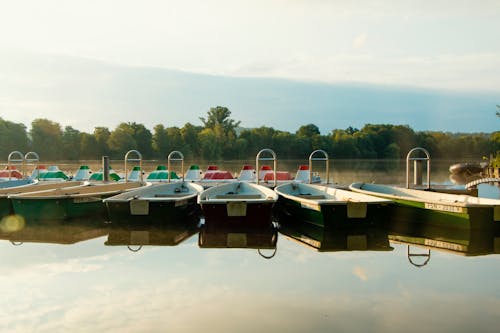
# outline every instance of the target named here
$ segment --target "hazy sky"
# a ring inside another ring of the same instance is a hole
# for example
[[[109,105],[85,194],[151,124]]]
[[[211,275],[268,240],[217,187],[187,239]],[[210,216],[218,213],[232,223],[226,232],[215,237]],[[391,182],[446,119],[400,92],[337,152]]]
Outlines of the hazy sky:
[[[265,76],[315,80],[327,82],[360,82],[458,90],[500,90],[500,0],[465,1],[449,0],[415,1],[393,0],[370,1],[314,0],[257,0],[245,1],[223,0],[187,0],[181,1],[159,0],[74,0],[36,0],[20,1],[0,0],[0,49],[19,49],[36,52],[94,58],[123,65],[151,66],[205,73],[241,76]]]

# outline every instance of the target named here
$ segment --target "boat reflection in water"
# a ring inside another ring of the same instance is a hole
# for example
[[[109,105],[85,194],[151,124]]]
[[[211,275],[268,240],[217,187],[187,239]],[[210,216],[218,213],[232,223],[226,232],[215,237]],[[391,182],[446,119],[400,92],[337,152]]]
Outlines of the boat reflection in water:
[[[9,215],[2,218],[0,222],[0,239],[9,240],[15,245],[19,245],[23,243],[40,243],[63,244],[72,244],[104,236],[108,233],[108,229],[104,219],[96,218],[85,218],[73,219],[69,221],[63,220],[37,220],[25,219],[21,216],[17,215]]]
[[[278,234],[276,224],[272,223],[261,223],[248,220],[245,216],[238,220],[233,217],[231,220],[225,220],[207,219],[201,227],[199,234],[198,242],[199,248],[229,248],[252,249],[256,249],[263,258],[270,259],[276,254]],[[274,250],[269,254],[261,250]]]
[[[387,232],[380,222],[375,226],[370,223],[363,224],[355,223],[349,224],[347,220],[342,226],[321,227],[287,215],[282,215],[279,220],[280,227],[279,232],[289,238],[320,252],[353,251],[392,251],[393,249],[390,245]]]
[[[411,208],[406,208],[396,207],[390,217],[388,225],[389,240],[394,244],[407,244],[407,256],[410,263],[418,267],[425,266],[430,260],[431,254],[431,250],[435,250],[463,256],[480,256],[500,253],[500,229],[498,226],[478,229],[472,228],[451,228],[440,226],[434,215],[411,214]],[[416,250],[415,247],[423,249],[423,251]]]
[[[130,251],[138,251],[144,246],[148,245],[153,246],[174,246],[178,245],[198,232],[200,219],[198,215],[191,215],[189,216],[183,216],[172,219],[152,222],[149,218],[145,217],[142,221],[135,217],[130,220],[113,221],[110,226],[107,240],[105,243],[106,246],[127,246]]]

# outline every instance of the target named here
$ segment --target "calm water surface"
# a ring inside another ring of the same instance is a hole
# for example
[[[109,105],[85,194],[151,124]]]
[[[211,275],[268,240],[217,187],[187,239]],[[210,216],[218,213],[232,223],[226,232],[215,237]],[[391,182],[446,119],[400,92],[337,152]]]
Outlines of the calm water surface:
[[[500,322],[500,237],[497,232],[478,233],[428,229],[416,236],[410,232],[404,237],[396,238],[390,228],[358,228],[350,230],[308,230],[292,226],[276,234],[259,230],[248,233],[248,241],[253,236],[265,244],[277,237],[276,249],[240,248],[236,249],[201,247],[199,241],[200,233],[186,225],[174,224],[158,227],[120,227],[88,220],[60,223],[27,223],[23,232],[14,237],[0,232],[0,292],[0,332],[257,332],[472,332],[497,332]],[[345,185],[354,181],[373,181],[383,183],[401,183],[405,181],[405,162],[376,162],[334,161],[331,176],[334,181]],[[432,181],[449,184],[448,163],[433,162]],[[500,198],[498,187],[483,184],[480,195]],[[296,162],[284,163],[277,167],[296,172]],[[223,168],[238,171],[242,164],[226,162]]]

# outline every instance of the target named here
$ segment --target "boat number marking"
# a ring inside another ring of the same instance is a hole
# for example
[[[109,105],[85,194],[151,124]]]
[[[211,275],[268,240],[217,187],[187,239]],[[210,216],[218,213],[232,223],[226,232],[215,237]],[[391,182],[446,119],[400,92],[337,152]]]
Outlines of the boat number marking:
[[[179,200],[175,202],[175,207],[177,207],[184,206],[188,204],[188,200]]]
[[[457,213],[464,213],[464,211],[463,207],[453,206],[440,204],[432,203],[425,203],[425,208],[427,209],[443,211]]]
[[[73,202],[78,204],[79,203],[84,203],[97,202],[102,201],[102,198],[98,197],[82,197],[80,198],[75,198],[74,197]]]
[[[302,208],[305,208],[318,211],[321,211],[321,208],[319,204],[304,202],[302,202],[301,205]]]

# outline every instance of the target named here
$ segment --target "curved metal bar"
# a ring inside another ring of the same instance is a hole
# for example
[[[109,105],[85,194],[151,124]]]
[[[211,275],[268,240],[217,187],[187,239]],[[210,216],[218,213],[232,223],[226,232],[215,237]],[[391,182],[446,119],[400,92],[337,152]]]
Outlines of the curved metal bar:
[[[7,167],[9,176],[9,180],[11,180],[11,175],[12,171],[10,167],[13,163],[14,161],[14,165],[21,165],[21,171],[24,178],[24,164],[25,160],[24,156],[21,152],[17,151],[12,151],[8,156],[8,163]],[[14,157],[18,156],[18,158]]]
[[[272,160],[273,162],[273,169],[274,187],[276,187],[277,183],[277,157],[274,151],[270,149],[266,148],[261,150],[260,150],[256,156],[256,173],[257,171],[256,183],[259,184],[259,171],[260,171],[259,167],[259,163],[260,161],[269,160],[267,161]],[[265,158],[260,156],[264,153],[268,153],[272,155],[272,157],[269,157]]]
[[[409,187],[410,180],[409,182],[410,174],[410,164],[409,166],[410,161],[414,161],[415,164],[419,161],[427,161],[427,187],[429,190],[431,186],[430,179],[430,156],[429,152],[425,149],[420,147],[416,147],[416,148],[411,149],[407,155],[406,160],[406,188],[410,188]],[[419,157],[411,157],[412,154],[417,151],[420,151],[424,153],[425,153],[426,157],[425,158]],[[416,167],[414,164],[414,178],[416,174]]]
[[[184,158],[183,154],[179,151],[173,151],[171,152],[170,152],[167,158],[167,168],[168,178],[168,182],[171,182],[171,161],[181,161],[181,174],[182,180],[184,177]],[[180,156],[176,158],[173,157],[176,155]]]
[[[416,254],[414,254],[410,253],[410,245],[408,245],[407,248],[407,257],[410,263],[416,267],[420,268],[426,265],[427,265],[430,260],[431,256],[431,251],[432,250],[428,249],[428,253]],[[423,257],[427,259],[424,262],[420,263],[416,263],[411,259],[414,257]]]
[[[136,245],[139,247],[135,248],[131,248],[133,247],[130,245],[128,245],[127,248],[132,252],[137,252],[141,250],[142,249],[142,245]]]
[[[470,182],[465,185],[465,188],[468,189],[472,188],[480,184],[487,183],[493,183],[500,182],[500,178],[489,177],[487,178],[483,178],[475,180]]]
[[[264,255],[261,251],[261,249],[258,249],[258,254],[265,259],[270,260],[268,259],[272,259],[275,256],[277,252],[277,248],[275,246],[273,253],[269,255]]]
[[[329,182],[329,157],[327,153],[323,150],[315,150],[310,154],[309,159],[309,183],[312,183],[312,177],[313,173],[312,168],[312,161],[314,160],[321,161],[325,161],[326,177],[326,184],[330,183]],[[323,157],[318,157],[314,158],[313,156],[318,153],[324,154],[323,155]]]
[[[142,156],[140,152],[136,150],[129,150],[125,155],[124,161],[125,177],[125,182],[129,181],[128,180],[128,161],[135,162],[139,162],[140,174],[140,178],[141,182],[143,181],[142,170]],[[132,154],[136,154],[137,158],[130,158],[129,155]]]
[[[39,155],[35,152],[31,151],[27,153],[24,155],[25,164],[31,164],[35,165],[35,170],[37,170],[37,179],[41,178],[40,177],[40,170],[38,170]]]

